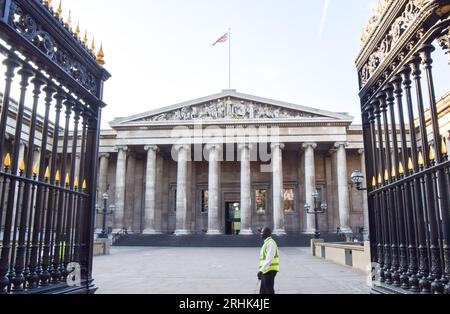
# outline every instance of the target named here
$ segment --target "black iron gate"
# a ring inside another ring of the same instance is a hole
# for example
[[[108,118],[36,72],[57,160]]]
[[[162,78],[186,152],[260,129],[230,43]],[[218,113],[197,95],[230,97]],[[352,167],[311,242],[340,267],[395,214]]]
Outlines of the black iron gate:
[[[0,225],[4,228],[2,235],[0,269],[0,294],[9,293],[90,293],[95,291],[92,276],[92,270],[97,158],[101,112],[105,105],[102,101],[103,84],[111,75],[103,68],[102,52],[97,56],[80,37],[79,29],[72,29],[69,21],[63,21],[60,10],[54,11],[48,4],[52,1],[29,0],[0,0],[0,52],[4,57],[5,81],[0,84],[3,92],[0,125],[0,155],[2,162],[0,173]],[[6,134],[13,102],[10,96],[17,76],[20,94],[12,121],[14,133],[12,145],[6,145]],[[32,164],[36,145],[40,147],[40,164]],[[26,145],[25,157],[19,155],[21,139]],[[32,102],[26,106],[28,92],[32,92]],[[78,168],[76,163],[77,154],[81,156]],[[76,278],[76,272],[80,272],[80,278]],[[43,111],[43,116],[38,115],[39,110]]]
[[[450,223],[449,194],[450,178],[447,146],[440,130],[432,67],[434,50],[442,48],[449,53],[450,9],[450,0],[396,0],[385,2],[385,8],[379,11],[379,16],[373,18],[363,38],[363,47],[357,61],[360,83],[360,93],[367,160],[371,228],[372,260],[377,271],[374,286],[375,292],[446,293],[450,293]],[[450,82],[446,82],[446,86],[450,89]]]

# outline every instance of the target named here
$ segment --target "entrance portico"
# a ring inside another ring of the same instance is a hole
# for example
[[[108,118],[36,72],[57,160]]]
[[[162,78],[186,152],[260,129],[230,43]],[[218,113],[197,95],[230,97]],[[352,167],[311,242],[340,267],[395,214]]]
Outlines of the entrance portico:
[[[335,232],[339,228],[349,233],[364,226],[362,193],[348,187],[350,173],[356,169],[362,169],[361,158],[358,152],[363,146],[359,128],[350,127],[353,118],[345,114],[334,113],[238,93],[234,91],[225,91],[219,94],[132,117],[117,119],[111,122],[112,132],[101,137],[100,152],[111,156],[110,165],[117,155],[115,180],[112,166],[105,170],[110,174],[100,173],[100,177],[109,179],[109,187],[117,198],[110,201],[116,206],[115,228],[127,227],[128,232],[151,234],[160,233],[183,235],[194,233],[203,233],[210,235],[237,233],[241,236],[256,234],[261,227],[270,226],[278,236],[288,233],[314,233],[314,222],[304,209],[306,204],[311,204],[311,193],[318,191],[323,201],[328,204],[329,212],[320,218],[320,226],[323,232]],[[133,156],[135,178],[142,177],[142,181],[135,180],[131,186],[123,182],[130,182],[126,167],[129,154]],[[127,208],[126,190],[143,186],[142,198],[134,193],[133,206]],[[228,207],[237,204],[238,209],[239,218],[229,216]],[[125,223],[124,216],[140,220]],[[146,174],[137,177],[139,170]]]

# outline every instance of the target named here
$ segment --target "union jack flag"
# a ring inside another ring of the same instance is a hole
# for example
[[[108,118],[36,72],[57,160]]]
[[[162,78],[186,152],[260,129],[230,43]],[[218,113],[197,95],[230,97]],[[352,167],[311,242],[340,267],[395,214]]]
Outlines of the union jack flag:
[[[219,43],[224,43],[228,41],[228,33],[225,34],[221,37],[213,44],[211,45],[213,46],[217,45]]]

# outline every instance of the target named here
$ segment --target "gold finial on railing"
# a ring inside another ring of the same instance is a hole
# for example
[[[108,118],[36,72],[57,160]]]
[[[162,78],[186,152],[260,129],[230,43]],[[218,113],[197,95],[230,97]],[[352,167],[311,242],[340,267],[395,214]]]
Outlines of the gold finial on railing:
[[[386,169],[384,174],[384,178],[385,182],[388,182],[390,178],[389,177],[389,173],[387,169]]]
[[[85,34],[83,39],[82,42],[84,45],[85,46],[87,47],[88,37],[88,32],[89,31],[85,30]]]
[[[56,11],[55,12],[56,17],[61,18],[63,12],[62,7],[62,0],[60,0],[59,6],[58,7]]]
[[[9,153],[8,153],[5,158],[3,164],[4,162],[4,167],[7,168],[9,168],[11,165],[11,157]]]
[[[84,180],[82,185],[82,189],[85,190],[87,189],[87,185],[86,180]]]
[[[95,53],[95,37],[93,37],[92,40],[90,48],[90,50],[94,55]]]
[[[96,56],[96,60],[98,64],[103,66],[105,63],[104,58],[104,54],[102,44],[101,45],[99,51],[98,51]]]
[[[52,6],[52,0],[44,0],[44,4],[49,8],[53,7]]]
[[[59,170],[57,170],[55,178],[55,179],[58,184],[61,180],[61,178]]]
[[[392,178],[396,178],[397,175],[396,170],[395,164],[394,166],[393,164],[391,172],[391,176]]]
[[[384,7],[383,6],[381,2],[381,0],[378,1],[378,5],[377,12],[380,17],[383,12]]]
[[[408,161],[408,169],[411,173],[414,169],[414,164],[411,158],[411,156]]]
[[[44,176],[45,180],[49,180],[50,175],[50,171],[48,165],[45,171],[45,175]]]
[[[25,170],[25,164],[24,160],[21,160],[20,164],[19,165],[19,170],[22,174]]]
[[[36,176],[38,175],[38,166],[36,163],[33,167],[33,176],[37,177]]]
[[[71,11],[69,11],[69,14],[67,19],[65,23],[65,27],[69,30],[71,31],[72,27],[71,26],[72,22]]]
[[[423,167],[425,163],[422,151],[419,151],[418,159],[418,163],[419,167]]]
[[[429,156],[429,160],[433,163],[435,162],[436,158],[436,157],[434,149],[435,149],[433,145],[431,146],[430,147]]]
[[[79,181],[77,176],[74,181],[74,185],[75,189],[78,189],[79,185]]]
[[[377,184],[376,185],[376,180],[375,176],[373,176],[372,183],[372,187],[374,187],[375,188]]]
[[[80,28],[80,24],[78,21],[77,26],[75,30],[75,35],[78,40],[80,37],[80,32],[81,32]]]
[[[380,184],[381,186],[382,182],[382,177],[381,172],[378,177],[378,184]]]
[[[400,175],[404,175],[404,171],[405,173],[404,168],[404,167],[401,161],[399,164],[399,173]]]
[[[442,138],[441,147],[441,154],[445,156],[449,155],[448,154],[448,149],[447,147],[445,138]]]
[[[65,181],[65,183],[68,187],[70,184],[70,180],[69,173],[67,173],[66,176]]]

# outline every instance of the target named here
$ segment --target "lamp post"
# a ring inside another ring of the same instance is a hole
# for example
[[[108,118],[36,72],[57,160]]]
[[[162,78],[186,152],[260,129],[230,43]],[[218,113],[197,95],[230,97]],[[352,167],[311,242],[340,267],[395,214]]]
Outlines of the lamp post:
[[[304,207],[307,213],[307,214],[311,214],[315,215],[315,239],[320,239],[321,235],[319,228],[319,223],[318,216],[319,214],[323,214],[327,211],[328,207],[327,204],[321,203],[320,196],[320,195],[317,191],[312,194],[312,195],[314,199],[314,209],[315,210],[311,211],[311,205],[307,204],[306,203]]]
[[[361,171],[357,170],[352,173],[351,178],[352,183],[355,185],[358,191],[364,191],[368,190],[366,188],[362,188],[362,185],[364,180],[364,176]]]
[[[109,194],[105,192],[103,195],[104,206],[102,211],[98,211],[98,214],[103,215],[103,218],[102,231],[98,236],[99,239],[108,239],[108,233],[106,229],[106,219],[107,215],[111,215],[112,214],[112,210],[108,210],[108,206]]]

